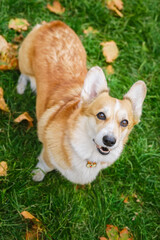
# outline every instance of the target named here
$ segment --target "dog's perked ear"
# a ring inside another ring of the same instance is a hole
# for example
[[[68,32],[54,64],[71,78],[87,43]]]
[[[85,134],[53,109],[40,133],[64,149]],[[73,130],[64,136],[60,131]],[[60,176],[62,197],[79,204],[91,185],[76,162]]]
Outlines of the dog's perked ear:
[[[89,102],[97,96],[100,92],[104,91],[108,91],[108,89],[106,79],[104,74],[101,68],[97,66],[93,67],[92,67],[88,72],[85,79],[83,88],[81,94],[81,102]]]
[[[143,102],[146,96],[147,89],[146,84],[142,81],[137,81],[124,96],[124,99],[129,99],[131,101],[133,109],[133,113],[135,121],[136,122],[138,123],[140,120],[140,119],[142,112],[142,108]]]

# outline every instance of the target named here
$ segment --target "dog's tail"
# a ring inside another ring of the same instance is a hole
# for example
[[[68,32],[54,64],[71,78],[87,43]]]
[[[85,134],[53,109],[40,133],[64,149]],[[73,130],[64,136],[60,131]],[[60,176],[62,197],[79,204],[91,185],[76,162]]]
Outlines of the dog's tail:
[[[36,92],[36,81],[34,77],[25,75],[26,74],[21,74],[18,80],[17,88],[17,92],[20,94],[23,94],[27,86],[28,81],[30,81],[30,86],[33,92]]]

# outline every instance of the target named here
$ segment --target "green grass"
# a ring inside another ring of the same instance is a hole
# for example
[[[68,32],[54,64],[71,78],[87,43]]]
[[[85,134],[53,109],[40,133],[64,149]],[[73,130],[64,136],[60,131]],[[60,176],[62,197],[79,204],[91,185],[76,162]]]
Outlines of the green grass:
[[[158,179],[160,154],[159,150],[160,138],[160,123],[159,119],[160,113],[160,19],[159,11],[160,7],[160,0],[124,0],[124,18],[119,18],[104,6],[104,1],[84,0],[62,0],[61,2],[66,9],[65,13],[61,16],[55,15],[46,10],[46,0],[0,0],[0,33],[10,42],[16,34],[14,30],[8,30],[9,19],[17,17],[26,18],[31,25],[28,31],[36,24],[43,20],[48,21],[59,19],[65,22],[75,30],[82,40],[88,55],[88,66],[100,65],[103,69],[106,65],[99,43],[103,41],[115,40],[120,50],[120,55],[113,65],[116,74],[107,77],[112,96],[121,98],[134,82],[139,79],[144,80],[148,88],[147,96],[144,105],[141,123],[135,127],[120,159],[113,165],[102,172],[92,184],[76,191],[76,186],[66,180],[57,172],[50,172],[41,183],[34,183],[31,179],[31,172],[37,161],[37,157],[42,146],[37,140],[35,110],[35,96],[28,88],[24,95],[20,96],[16,93],[16,87],[19,71],[7,71],[0,72],[0,86],[4,88],[6,102],[11,110],[11,115],[0,111],[0,161],[8,161],[8,175],[0,178],[0,240],[25,239],[26,229],[30,228],[30,222],[24,220],[20,214],[22,211],[26,210],[35,215],[43,224],[45,230],[41,239],[68,240],[95,240],[104,235],[106,224],[114,224],[121,230],[127,225],[136,240],[148,240],[159,239],[160,233],[158,221],[159,215],[160,185]],[[28,131],[25,123],[16,125],[13,121],[18,115],[27,110],[34,119],[34,127]],[[83,29],[91,25],[100,32],[95,35],[84,36]],[[140,203],[131,197],[126,205],[120,195],[131,196],[133,193],[138,195]],[[134,221],[135,213],[138,213]],[[24,32],[24,36],[28,33]]]

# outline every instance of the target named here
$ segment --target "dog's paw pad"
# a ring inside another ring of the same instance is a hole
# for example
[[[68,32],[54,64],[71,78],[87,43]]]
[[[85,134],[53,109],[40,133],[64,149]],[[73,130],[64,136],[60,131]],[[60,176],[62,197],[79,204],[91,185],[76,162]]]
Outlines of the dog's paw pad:
[[[43,173],[41,169],[37,169],[33,171],[32,170],[33,178],[32,176],[33,181],[39,182],[43,180],[45,176],[45,174]]]

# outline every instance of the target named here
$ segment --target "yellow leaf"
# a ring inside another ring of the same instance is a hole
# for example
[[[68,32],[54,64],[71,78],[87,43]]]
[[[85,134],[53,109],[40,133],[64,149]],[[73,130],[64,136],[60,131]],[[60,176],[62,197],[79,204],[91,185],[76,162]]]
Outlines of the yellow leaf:
[[[119,240],[133,240],[133,235],[128,231],[127,227],[125,228],[120,232],[120,236]]]
[[[114,74],[114,67],[113,69],[112,65],[108,65],[105,69],[106,69],[107,74],[110,75]]]
[[[102,45],[103,47],[103,55],[104,55],[106,59],[106,63],[107,62],[111,63],[112,62],[118,57],[119,53],[118,47],[117,47],[116,43],[112,40],[113,41],[103,42],[99,45]]]
[[[53,5],[47,4],[47,8],[50,9],[48,10],[52,12],[60,15],[64,13],[65,12],[65,8],[61,5],[59,1],[55,1],[54,0]]]
[[[5,52],[8,47],[8,43],[2,35],[0,35],[0,53],[4,52],[4,50]]]
[[[5,101],[3,97],[3,90],[0,86],[0,109],[7,112],[11,112],[10,111],[6,103],[5,102]]]
[[[14,29],[16,31],[21,32],[22,30],[25,31],[27,30],[29,25],[30,25],[26,19],[16,18],[15,19],[11,19],[9,22],[8,28],[9,27],[10,29]]]
[[[1,161],[3,162],[0,162],[0,176],[7,176],[7,169],[8,167],[6,162],[5,161]]]
[[[127,198],[126,196],[123,202],[125,203],[129,203],[128,199],[128,195]]]
[[[117,13],[118,16],[123,17],[123,14],[118,10],[122,10],[123,8],[123,4],[122,0],[107,0],[106,2],[108,9],[109,9]]]
[[[88,28],[83,30],[83,33],[87,35],[91,33],[94,34],[98,33],[99,32],[92,27],[90,25]]]
[[[18,53],[18,46],[11,43],[8,43],[1,35],[0,42],[0,70],[6,70],[17,69],[18,67],[18,61],[17,57]]]
[[[14,118],[14,122],[19,123],[24,120],[27,120],[28,122],[28,129],[31,127],[33,127],[33,122],[32,124],[33,120],[27,112],[24,112],[24,113],[20,115],[15,119]]]
[[[28,219],[35,220],[37,222],[41,222],[36,218],[32,215],[32,214],[27,211],[23,211],[22,213],[21,211],[21,215],[26,219]]]

